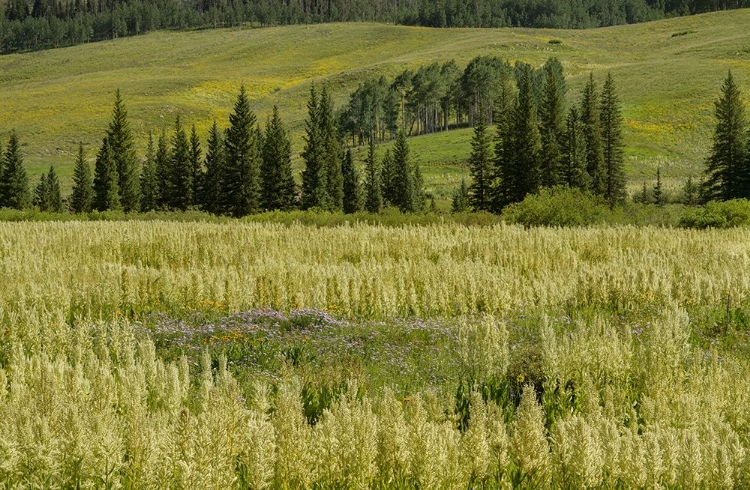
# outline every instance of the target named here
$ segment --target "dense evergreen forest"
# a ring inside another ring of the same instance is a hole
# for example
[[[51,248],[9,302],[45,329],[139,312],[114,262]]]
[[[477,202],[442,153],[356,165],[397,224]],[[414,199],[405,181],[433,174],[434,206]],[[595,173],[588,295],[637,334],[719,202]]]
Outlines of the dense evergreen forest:
[[[173,0],[5,0],[0,22],[0,49],[3,53],[58,47],[140,34],[160,29],[212,28],[238,26],[247,24],[263,26],[308,23],[355,21],[383,22],[434,27],[526,27],[585,28],[642,22],[661,18],[750,6],[750,0],[415,0],[199,0],[192,2]]]

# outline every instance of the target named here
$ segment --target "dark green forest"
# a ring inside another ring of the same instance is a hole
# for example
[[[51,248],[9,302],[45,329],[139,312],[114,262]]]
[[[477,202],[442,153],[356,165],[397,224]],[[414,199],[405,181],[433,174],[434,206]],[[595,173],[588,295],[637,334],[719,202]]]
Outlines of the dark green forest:
[[[458,0],[199,0],[189,2],[175,0],[5,0],[0,21],[0,51],[4,53],[52,48],[140,34],[161,29],[192,29],[226,27],[245,25],[266,26],[311,23],[364,21],[435,27],[540,27],[577,29],[643,22],[668,17],[739,8],[750,6],[750,0]]]

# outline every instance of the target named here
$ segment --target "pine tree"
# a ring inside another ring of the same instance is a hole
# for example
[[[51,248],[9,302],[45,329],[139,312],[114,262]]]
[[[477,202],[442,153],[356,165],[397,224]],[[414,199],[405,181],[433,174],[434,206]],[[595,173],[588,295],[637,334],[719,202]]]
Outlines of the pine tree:
[[[412,165],[411,175],[412,173],[412,207],[411,211],[416,212],[420,212],[424,211],[427,198],[424,187],[424,183],[419,163],[415,161]]]
[[[47,177],[47,193],[48,211],[55,213],[61,213],[64,211],[62,198],[59,179],[57,174],[53,166],[51,166]]]
[[[603,196],[611,206],[624,200],[626,194],[625,189],[624,159],[621,129],[622,120],[619,102],[616,94],[614,82],[610,72],[608,74],[604,86],[601,98],[601,127],[603,158],[605,174],[605,187]]]
[[[171,170],[171,194],[172,198],[168,205],[171,208],[183,211],[186,211],[193,201],[192,192],[192,164],[190,160],[190,148],[188,140],[184,130],[181,125],[179,114],[175,121],[175,133],[172,145],[171,155],[172,159]]]
[[[256,127],[256,116],[251,110],[245,87],[242,85],[233,112],[229,117],[230,127],[226,130],[225,147],[224,178],[221,186],[224,199],[224,211],[235,217],[240,217],[260,211],[261,188],[260,183],[260,170],[261,160],[259,136]]]
[[[721,88],[721,96],[715,103],[715,115],[717,122],[710,154],[706,162],[705,181],[703,191],[707,200],[726,200],[738,198],[750,198],[749,167],[747,147],[746,123],[743,104],[739,88],[735,82],[730,70]]]
[[[396,179],[394,163],[390,149],[386,149],[385,155],[384,155],[381,167],[381,186],[384,205],[392,206],[396,206],[395,201],[396,200],[395,193],[395,183]]]
[[[117,210],[121,209],[118,182],[118,175],[116,165],[109,142],[109,138],[105,137],[101,147],[97,156],[93,183],[94,191],[94,208],[99,211]]]
[[[173,182],[172,177],[173,173],[172,166],[173,160],[167,143],[167,139],[165,131],[163,127],[157,144],[157,148],[154,160],[154,164],[158,189],[157,198],[157,207],[162,208],[168,208],[173,201]]]
[[[394,148],[393,159],[393,175],[394,179],[392,183],[393,191],[393,200],[392,204],[400,209],[404,213],[409,212],[414,210],[413,193],[414,193],[413,182],[413,172],[409,157],[409,149],[404,132],[399,132]]]
[[[47,181],[47,174],[42,174],[38,183],[34,190],[33,205],[39,209],[40,211],[44,212],[49,210],[49,187]]]
[[[127,117],[127,112],[124,106],[119,89],[117,88],[112,118],[107,133],[109,146],[114,160],[118,175],[118,185],[122,209],[127,212],[139,210],[140,191],[139,186],[138,166],[133,137]]]
[[[296,199],[294,178],[292,173],[291,154],[291,143],[279,114],[278,108],[274,106],[271,118],[267,121],[262,154],[261,179],[262,184],[261,201],[262,208],[266,210],[289,210],[294,208]]]
[[[302,173],[302,209],[319,208],[325,208],[328,201],[326,164],[324,146],[324,141],[320,118],[319,101],[314,84],[310,92],[310,97],[308,101],[308,117],[305,123],[305,146],[302,153],[302,157],[305,162],[305,168]]]
[[[366,172],[365,191],[366,195],[365,204],[365,210],[371,213],[379,213],[383,205],[382,198],[382,193],[380,173],[375,155],[375,146],[374,139],[371,139],[369,146],[366,164]]]
[[[319,118],[319,123],[321,128],[326,178],[326,192],[327,198],[326,209],[333,211],[341,211],[343,208],[343,203],[344,193],[343,186],[342,163],[340,157],[340,147],[337,128],[333,110],[333,103],[325,86],[321,94],[319,109],[320,113]]]
[[[469,200],[468,203],[474,211],[490,211],[492,208],[492,164],[493,158],[491,146],[491,136],[484,121],[484,117],[480,115],[478,124],[474,127],[474,133],[471,145],[472,149],[469,159],[469,168],[472,178],[472,182],[468,189]]]
[[[541,141],[542,147],[540,163],[540,184],[545,187],[551,187],[559,183],[559,174],[562,155],[561,144],[564,131],[564,95],[562,91],[562,85],[559,79],[562,75],[555,69],[545,69],[545,78],[542,103],[540,112],[541,120]]]
[[[655,185],[653,189],[653,198],[654,202],[657,206],[661,206],[665,204],[661,178],[660,168],[658,166],[657,171],[657,180]]]
[[[689,205],[696,205],[698,201],[699,187],[698,185],[694,183],[692,176],[689,176],[685,183],[683,187],[683,193],[684,195],[683,200],[684,204]]]
[[[221,201],[221,184],[223,180],[224,159],[223,155],[224,146],[221,132],[218,127],[216,121],[214,121],[208,136],[206,157],[205,160],[206,171],[204,183],[203,202],[203,209],[211,213],[218,214],[222,212]]]
[[[358,173],[354,165],[351,150],[347,150],[342,165],[343,191],[343,212],[347,214],[352,214],[361,210],[360,186]]]
[[[191,126],[190,141],[190,148],[189,157],[191,168],[191,206],[199,207],[202,201],[203,185],[204,176],[202,164],[202,152],[200,144],[200,139],[198,136],[195,124]]]
[[[604,195],[605,191],[605,181],[606,173],[604,167],[604,159],[602,147],[601,122],[601,116],[598,95],[592,72],[584,89],[581,104],[581,120],[585,142],[586,154],[586,170],[590,180],[590,189],[594,195]]]
[[[159,202],[159,184],[155,160],[155,151],[152,133],[149,132],[149,137],[146,158],[141,171],[140,180],[141,197],[140,204],[142,212],[147,212],[157,209]]]
[[[590,185],[590,180],[586,167],[586,159],[587,155],[586,146],[586,140],[583,126],[577,109],[574,107],[569,110],[566,120],[566,129],[562,143],[562,157],[559,176],[561,184],[567,185],[572,188],[588,189]]]
[[[70,205],[72,213],[89,213],[92,209],[94,197],[93,183],[90,166],[85,160],[85,156],[82,142],[79,142],[79,149],[77,158],[75,163],[73,179],[73,191],[70,200]]]
[[[467,211],[469,208],[471,199],[470,188],[467,188],[464,178],[463,180],[462,178],[460,187],[454,190],[452,201],[452,213],[459,213]]]
[[[20,145],[15,131],[12,131],[10,136],[7,148],[4,157],[0,174],[0,207],[6,207],[16,209],[22,209],[26,208],[30,205],[31,201],[27,174],[23,162],[23,158],[20,149]]]

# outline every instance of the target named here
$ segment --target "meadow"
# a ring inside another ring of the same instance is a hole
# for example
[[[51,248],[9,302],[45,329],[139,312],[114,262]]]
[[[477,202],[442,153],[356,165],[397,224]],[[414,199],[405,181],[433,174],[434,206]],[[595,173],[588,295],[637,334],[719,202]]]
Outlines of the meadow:
[[[740,488],[750,484],[750,420],[746,408],[750,400],[750,258],[748,229],[695,231],[644,227],[527,229],[500,224],[474,227],[453,223],[391,227],[350,222],[330,227],[248,222],[68,222],[0,223],[0,488],[655,488]]]
[[[292,130],[295,152],[301,149],[305,104],[311,83],[327,84],[339,105],[365,77],[385,75],[391,77],[407,68],[415,68],[430,62],[454,59],[462,67],[476,55],[497,55],[513,62],[524,61],[539,66],[551,56],[559,57],[566,70],[570,102],[576,102],[586,77],[592,71],[601,85],[608,70],[613,73],[623,105],[627,172],[632,193],[644,180],[653,181],[658,166],[668,188],[678,188],[688,175],[699,176],[709,147],[713,124],[712,103],[729,68],[747,94],[750,44],[746,27],[750,11],[738,10],[634,25],[590,30],[483,29],[434,29],[363,23],[154,33],[137,37],[32,53],[0,56],[0,136],[4,141],[13,127],[21,136],[32,181],[53,163],[59,169],[64,192],[69,191],[77,141],[84,140],[88,157],[92,160],[108,123],[116,88],[121,88],[142,154],[145,150],[148,132],[170,128],[177,113],[187,125],[195,123],[203,136],[215,117],[224,126],[241,83],[247,86],[260,122],[265,120],[275,103]],[[413,138],[413,156],[421,162],[428,191],[447,199],[467,170],[464,163],[469,153],[470,129]]]

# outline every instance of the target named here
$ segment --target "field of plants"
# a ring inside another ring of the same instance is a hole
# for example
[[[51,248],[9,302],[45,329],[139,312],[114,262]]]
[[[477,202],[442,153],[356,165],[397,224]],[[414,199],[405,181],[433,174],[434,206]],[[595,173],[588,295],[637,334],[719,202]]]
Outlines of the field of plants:
[[[742,488],[750,485],[750,275],[750,229],[696,231],[649,228],[524,228],[502,224],[470,227],[457,223],[393,226],[347,223],[333,227],[244,222],[68,222],[0,223],[0,488]]]

